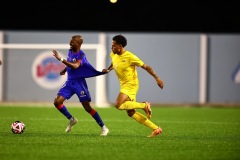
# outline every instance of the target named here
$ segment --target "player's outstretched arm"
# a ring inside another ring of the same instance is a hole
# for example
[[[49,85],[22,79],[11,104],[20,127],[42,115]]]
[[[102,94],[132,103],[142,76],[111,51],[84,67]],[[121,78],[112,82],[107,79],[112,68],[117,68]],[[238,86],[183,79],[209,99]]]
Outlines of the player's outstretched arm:
[[[60,61],[67,66],[71,68],[76,69],[80,67],[81,63],[80,61],[77,61],[73,63],[71,62],[69,62],[61,57],[60,56],[56,50],[53,50],[53,55],[56,59]]]
[[[160,88],[163,89],[164,85],[164,82],[160,79],[152,68],[152,67],[146,64],[145,64],[142,66],[140,67],[142,68],[148,72],[149,74],[153,76],[157,83]]]

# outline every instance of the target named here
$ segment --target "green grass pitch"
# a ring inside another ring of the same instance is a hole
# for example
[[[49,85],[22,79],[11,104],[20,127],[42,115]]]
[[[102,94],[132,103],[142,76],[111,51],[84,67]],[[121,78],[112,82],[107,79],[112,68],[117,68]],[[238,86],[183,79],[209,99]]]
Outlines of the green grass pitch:
[[[108,136],[104,137],[100,137],[100,128],[87,112],[79,105],[79,107],[68,107],[69,111],[80,121],[75,125],[70,133],[65,133],[65,129],[69,121],[54,107],[14,106],[0,105],[0,159],[3,160],[97,160],[220,160],[240,160],[240,107],[233,108],[187,107],[170,107],[164,106],[156,107],[152,106],[153,114],[151,120],[163,128],[163,133],[159,136],[152,138],[145,137],[150,134],[151,130],[127,116],[126,112],[117,110],[113,107],[107,108],[95,108],[101,116],[110,131]],[[16,120],[20,120],[24,122],[26,127],[24,134],[12,134],[10,126]]]

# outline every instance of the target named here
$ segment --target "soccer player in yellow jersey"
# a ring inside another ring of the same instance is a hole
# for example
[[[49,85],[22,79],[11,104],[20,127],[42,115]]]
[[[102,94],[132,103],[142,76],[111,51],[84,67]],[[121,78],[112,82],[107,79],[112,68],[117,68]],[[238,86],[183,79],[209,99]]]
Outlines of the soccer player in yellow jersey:
[[[136,96],[139,89],[139,83],[137,71],[137,67],[140,67],[148,72],[156,81],[159,87],[163,90],[164,83],[157,75],[152,68],[152,67],[146,64],[134,54],[124,48],[127,44],[127,39],[121,35],[117,35],[112,38],[112,51],[110,55],[112,62],[108,69],[102,70],[107,73],[114,69],[120,83],[120,91],[117,98],[115,103],[115,107],[119,110],[126,110],[128,115],[129,116],[134,119],[138,122],[146,126],[152,130],[152,134],[147,137],[154,137],[158,135],[162,132],[162,128],[153,123],[150,119],[152,115],[151,107],[149,102],[136,102]],[[146,112],[147,117],[139,112],[136,111],[136,109],[142,109]]]

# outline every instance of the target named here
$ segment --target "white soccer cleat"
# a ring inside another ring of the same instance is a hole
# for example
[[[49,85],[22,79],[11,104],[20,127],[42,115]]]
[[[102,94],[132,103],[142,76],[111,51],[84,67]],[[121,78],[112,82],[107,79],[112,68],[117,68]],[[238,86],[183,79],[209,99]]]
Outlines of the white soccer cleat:
[[[103,126],[102,129],[100,136],[107,136],[108,132],[109,134],[109,129],[105,126]]]
[[[70,120],[69,124],[66,129],[65,132],[70,132],[73,126],[74,125],[79,121],[75,118],[73,116]]]

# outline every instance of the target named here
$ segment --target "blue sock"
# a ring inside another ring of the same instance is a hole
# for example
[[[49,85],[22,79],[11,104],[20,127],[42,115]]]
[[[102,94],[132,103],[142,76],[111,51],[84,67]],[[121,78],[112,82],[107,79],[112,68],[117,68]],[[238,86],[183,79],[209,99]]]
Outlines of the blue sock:
[[[56,107],[66,118],[71,119],[72,117],[72,115],[70,114],[65,106],[65,105],[62,104],[60,105],[57,107]]]
[[[102,127],[104,126],[104,123],[98,113],[99,112],[96,112],[93,108],[92,111],[90,113],[95,120],[101,128]]]

